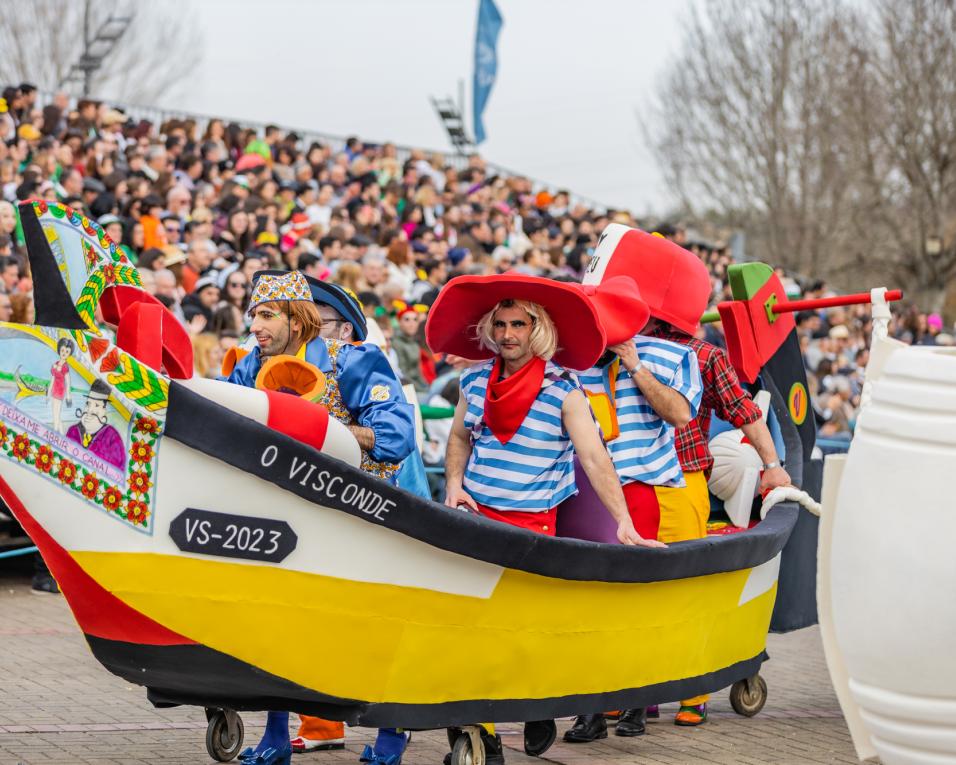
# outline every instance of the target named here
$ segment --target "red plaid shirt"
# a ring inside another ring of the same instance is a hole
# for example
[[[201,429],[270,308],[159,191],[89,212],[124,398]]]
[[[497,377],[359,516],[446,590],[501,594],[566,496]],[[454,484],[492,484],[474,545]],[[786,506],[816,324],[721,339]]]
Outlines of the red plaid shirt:
[[[694,350],[698,358],[703,385],[702,401],[696,418],[676,432],[676,446],[680,463],[684,472],[704,471],[708,475],[713,465],[713,458],[709,452],[708,441],[711,412],[716,412],[718,416],[738,428],[761,420],[761,412],[750,396],[741,386],[738,378],[725,352],[718,347],[695,338],[666,326],[660,326],[649,334],[654,337],[687,345]]]

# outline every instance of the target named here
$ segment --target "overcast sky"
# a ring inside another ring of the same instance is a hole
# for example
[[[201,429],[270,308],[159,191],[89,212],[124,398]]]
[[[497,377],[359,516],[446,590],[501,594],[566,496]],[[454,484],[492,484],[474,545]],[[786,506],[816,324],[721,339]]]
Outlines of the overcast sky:
[[[465,79],[469,133],[472,62],[478,0],[189,0],[205,30],[205,58],[195,78],[170,107],[256,120],[449,151],[448,139],[427,97],[457,94],[459,78]],[[680,46],[680,21],[686,14],[689,0],[495,0],[505,21],[498,44],[498,76],[483,118],[488,138],[479,150],[488,160],[549,183],[566,186],[603,204],[629,207],[637,213],[666,211],[672,201],[642,136],[637,116],[648,103],[664,65]]]

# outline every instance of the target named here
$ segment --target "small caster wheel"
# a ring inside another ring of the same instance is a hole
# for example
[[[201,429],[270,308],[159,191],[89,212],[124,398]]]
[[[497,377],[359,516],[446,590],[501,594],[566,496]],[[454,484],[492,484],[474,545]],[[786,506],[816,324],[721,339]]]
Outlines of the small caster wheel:
[[[735,682],[731,687],[729,698],[734,711],[741,716],[752,717],[759,713],[767,702],[768,688],[765,681],[758,673],[752,677]]]
[[[206,735],[206,749],[211,758],[219,762],[227,762],[233,760],[241,750],[244,738],[244,727],[240,716],[233,710],[214,709],[216,710],[207,710],[208,725]]]
[[[476,760],[473,748],[472,737],[464,733],[457,736],[452,747],[450,765],[475,765]],[[482,762],[485,758],[481,757]]]

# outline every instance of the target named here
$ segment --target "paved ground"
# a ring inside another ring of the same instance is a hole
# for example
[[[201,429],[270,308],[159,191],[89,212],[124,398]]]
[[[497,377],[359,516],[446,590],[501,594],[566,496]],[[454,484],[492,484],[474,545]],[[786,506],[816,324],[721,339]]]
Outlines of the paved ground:
[[[196,708],[152,709],[142,690],[110,675],[92,658],[61,597],[32,595],[25,578],[0,572],[0,765],[188,765],[211,762],[204,748],[205,722],[202,711]],[[748,719],[735,715],[723,691],[713,699],[711,722],[697,729],[681,729],[671,724],[674,706],[664,708],[661,721],[650,724],[648,736],[634,740],[614,737],[584,747],[558,743],[548,752],[546,762],[568,764],[669,763],[675,765],[773,763],[777,765],[856,762],[850,739],[827,675],[817,629],[810,629],[783,636],[770,636],[768,650],[772,658],[762,669],[770,690],[767,706],[756,718]],[[362,746],[372,741],[372,731],[360,729],[349,732],[346,751],[295,756],[297,765],[355,765]],[[405,765],[438,765],[447,749],[444,732],[417,733],[404,759]],[[509,765],[535,762],[523,754],[519,726],[509,726],[502,731]],[[258,740],[264,721],[264,714],[244,714],[248,743]],[[569,721],[559,721],[559,731],[568,727]]]

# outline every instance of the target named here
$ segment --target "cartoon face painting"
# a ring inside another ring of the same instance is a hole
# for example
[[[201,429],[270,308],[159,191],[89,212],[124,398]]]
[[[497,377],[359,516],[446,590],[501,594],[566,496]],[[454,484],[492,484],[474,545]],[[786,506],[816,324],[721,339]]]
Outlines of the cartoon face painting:
[[[107,422],[106,411],[111,389],[107,384],[99,380],[95,380],[90,389],[83,410],[76,409],[76,415],[80,420],[67,430],[66,436],[105,461],[121,469],[125,467],[125,448],[123,440],[119,432]]]

